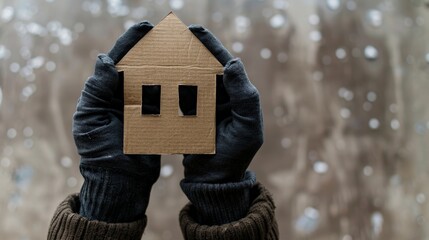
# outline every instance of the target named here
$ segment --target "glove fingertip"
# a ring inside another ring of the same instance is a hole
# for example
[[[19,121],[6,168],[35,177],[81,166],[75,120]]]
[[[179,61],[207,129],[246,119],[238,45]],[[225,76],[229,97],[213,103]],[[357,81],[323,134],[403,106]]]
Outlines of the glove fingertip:
[[[150,29],[154,27],[154,25],[148,21],[146,20],[145,19],[144,21],[137,23],[130,28],[139,29],[148,29],[148,28]]]
[[[114,64],[117,64],[135,44],[143,38],[154,26],[153,24],[148,21],[144,21],[135,24],[128,29],[116,42],[112,49],[109,51],[108,56],[113,60]]]
[[[240,58],[234,58],[225,65],[223,82],[225,87],[225,89],[229,96],[232,102],[237,102],[246,101],[249,99],[259,99],[259,93],[256,87],[251,83],[245,70],[244,65]]]
[[[225,64],[224,70],[224,74],[238,73],[236,72],[244,70],[244,67],[242,62],[240,58],[234,58],[230,60]]]
[[[100,53],[97,57],[99,58],[97,59],[100,59],[103,64],[111,65],[113,66],[115,64],[113,59],[111,58],[107,55],[103,53],[101,55]]]
[[[194,24],[192,24],[187,27],[216,58],[222,65],[225,65],[229,60],[233,58],[233,57],[229,52],[215,36],[207,29],[200,25]]]
[[[189,30],[193,32],[201,32],[205,31],[205,28],[203,26],[196,24],[192,24],[188,26]]]

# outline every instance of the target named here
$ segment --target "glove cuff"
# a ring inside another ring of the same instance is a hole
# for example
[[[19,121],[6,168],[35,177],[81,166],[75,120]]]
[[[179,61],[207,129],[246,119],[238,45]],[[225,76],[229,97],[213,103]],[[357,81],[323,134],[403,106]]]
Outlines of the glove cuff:
[[[80,206],[79,214],[91,220],[96,220],[111,223],[122,223],[135,221],[144,218],[146,209],[149,202],[149,198],[152,184],[145,184],[144,179],[138,179],[138,177],[125,173],[121,170],[91,166],[81,164],[80,169],[81,173],[85,180],[80,192],[81,208]]]
[[[186,179],[182,180],[180,184],[183,191],[197,211],[197,216],[193,216],[200,224],[211,225],[219,225],[235,221],[246,216],[250,207],[250,190],[254,185],[256,181],[256,177],[253,172],[247,171],[243,180],[239,182],[225,183],[221,184],[201,183],[187,182]]]

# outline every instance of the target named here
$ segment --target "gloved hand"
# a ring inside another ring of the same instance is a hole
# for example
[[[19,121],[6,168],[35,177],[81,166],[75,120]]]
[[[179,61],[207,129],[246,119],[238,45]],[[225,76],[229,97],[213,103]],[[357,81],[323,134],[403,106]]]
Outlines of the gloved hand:
[[[181,187],[197,211],[197,221],[203,224],[221,224],[237,220],[245,216],[250,206],[250,189],[255,183],[255,177],[253,173],[246,171],[252,159],[263,143],[263,122],[258,91],[249,80],[242,63],[239,59],[234,59],[218,40],[207,30],[200,26],[192,25],[188,27],[193,33],[224,66],[224,78],[217,81],[216,134],[216,155],[185,155],[183,162],[185,169],[185,178],[181,183]]]
[[[85,180],[80,193],[80,214],[88,219],[109,222],[129,222],[144,218],[152,185],[158,179],[160,170],[160,156],[150,155],[123,155],[123,95],[122,82],[114,65],[154,26],[148,22],[143,22],[133,26],[119,38],[111,51],[107,55],[100,54],[96,62],[94,75],[87,80],[77,105],[77,110],[73,118],[73,134],[77,149],[81,157],[80,170]]]

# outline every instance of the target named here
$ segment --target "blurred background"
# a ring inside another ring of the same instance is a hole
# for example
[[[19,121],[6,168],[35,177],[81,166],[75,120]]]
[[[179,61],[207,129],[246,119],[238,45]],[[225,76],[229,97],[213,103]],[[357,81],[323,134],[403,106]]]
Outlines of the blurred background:
[[[79,159],[71,134],[71,118],[85,79],[92,74],[97,53],[107,52],[121,34],[134,23],[146,19],[156,24],[172,9],[186,24],[199,23],[209,28],[232,53],[244,61],[250,77],[261,93],[265,124],[265,143],[251,165],[260,180],[274,195],[282,240],[320,239],[325,240],[412,240],[429,239],[428,171],[429,109],[426,104],[429,99],[429,0],[219,0],[215,1],[187,0],[80,0],[70,1],[48,0],[0,0],[0,239],[45,239],[49,223],[56,206],[69,194],[79,191],[83,180],[78,170]],[[143,239],[155,240],[182,239],[178,223],[178,213],[187,200],[177,185],[184,175],[180,156],[163,157],[161,177],[154,187],[148,212],[149,223]]]

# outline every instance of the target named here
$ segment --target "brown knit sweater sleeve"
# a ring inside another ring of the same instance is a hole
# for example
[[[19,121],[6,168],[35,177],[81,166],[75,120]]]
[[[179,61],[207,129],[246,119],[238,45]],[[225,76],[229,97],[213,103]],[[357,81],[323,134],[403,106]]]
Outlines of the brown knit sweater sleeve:
[[[194,217],[195,211],[190,203],[183,208],[180,214],[180,223],[183,235],[186,240],[220,240],[239,240],[243,239],[250,240],[277,240],[279,239],[277,222],[276,222],[274,213],[275,207],[271,194],[258,182],[252,189],[253,202],[247,216],[237,221],[226,224],[213,226],[201,225],[196,222]]]
[[[134,240],[141,239],[147,221],[146,218],[133,222],[127,223],[109,223],[97,221],[91,221],[83,217],[78,214],[80,205],[78,194],[74,194],[67,197],[58,207],[51,221],[48,236],[48,240],[71,240],[75,239],[84,240],[88,239],[95,240],[119,239],[124,240]]]

